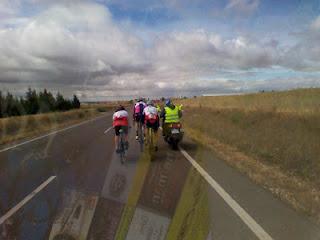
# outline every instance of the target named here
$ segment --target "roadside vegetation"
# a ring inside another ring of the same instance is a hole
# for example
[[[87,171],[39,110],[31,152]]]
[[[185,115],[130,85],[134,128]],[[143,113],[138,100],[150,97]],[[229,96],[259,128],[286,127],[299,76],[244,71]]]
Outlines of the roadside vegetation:
[[[30,115],[35,114],[52,112],[59,111],[67,111],[73,109],[79,109],[81,105],[79,100],[75,94],[72,100],[66,99],[59,93],[55,96],[50,92],[45,89],[39,93],[35,90],[29,88],[25,95],[25,96],[19,98],[14,96],[8,91],[5,96],[0,90],[0,118],[15,116]]]
[[[93,118],[97,116],[102,113],[96,108],[85,107],[80,109],[67,111],[68,112],[58,112],[30,115],[2,118],[0,120],[0,145],[8,144],[22,139],[35,137],[42,134],[59,129]]]
[[[191,138],[211,148],[231,165],[249,175],[253,180],[269,189],[279,197],[298,209],[315,217],[320,221],[320,100],[320,89],[300,89],[290,91],[253,94],[238,96],[203,97],[199,98],[180,100],[184,107],[184,124],[187,132]]]
[[[72,100],[65,99],[59,92],[55,97],[49,92],[45,90],[38,93],[35,90],[29,89],[25,97],[18,99],[8,92],[5,97],[0,93],[0,108],[1,112],[0,117],[0,145],[10,144],[14,142],[22,139],[35,137],[42,134],[69,126],[95,117],[113,109],[119,104],[118,102],[96,103],[81,103],[75,95]]]

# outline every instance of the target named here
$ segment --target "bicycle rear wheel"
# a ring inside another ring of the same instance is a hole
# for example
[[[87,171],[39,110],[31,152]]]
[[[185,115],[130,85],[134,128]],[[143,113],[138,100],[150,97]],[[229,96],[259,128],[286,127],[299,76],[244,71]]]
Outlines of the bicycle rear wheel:
[[[154,130],[153,128],[148,128],[148,148],[151,160],[152,162],[154,159],[155,147],[154,143],[154,139],[155,135]]]
[[[120,154],[119,152],[120,158],[120,160],[122,164],[124,164],[126,159],[125,152],[125,146],[124,135],[123,130],[120,130],[120,139],[119,146]]]
[[[143,150],[144,140],[144,136],[142,127],[142,123],[140,121],[139,123],[139,128],[138,132],[139,131],[138,133],[140,148],[141,153]]]

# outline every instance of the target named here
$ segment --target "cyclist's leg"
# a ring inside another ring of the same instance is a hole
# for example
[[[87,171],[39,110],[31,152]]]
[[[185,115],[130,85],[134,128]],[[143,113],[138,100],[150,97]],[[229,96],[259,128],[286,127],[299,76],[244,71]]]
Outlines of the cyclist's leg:
[[[118,148],[119,140],[119,136],[115,135],[115,144],[116,148]]]
[[[144,139],[145,141],[146,137],[146,135],[145,128],[146,130],[146,125],[143,118],[141,118],[141,128]]]
[[[133,119],[134,123],[134,127],[136,132],[136,138],[137,140],[138,132],[138,124],[136,116],[134,116],[134,121]]]
[[[120,131],[120,126],[117,126],[113,129],[115,129],[115,138],[114,136],[115,144],[115,149],[118,150],[119,148],[119,137],[120,133],[119,129]]]
[[[138,135],[139,139],[141,134],[141,137],[144,133],[143,124],[141,121],[141,118],[139,118],[138,123]]]
[[[148,133],[149,131],[149,136],[150,142],[152,147],[154,147],[154,143],[155,145],[154,140],[154,127],[152,126],[150,127]]]
[[[149,134],[148,129],[149,131],[149,124],[150,123],[146,122],[143,131],[144,129],[144,135],[146,138],[146,143],[149,143],[150,141]]]
[[[159,125],[159,121],[157,121],[154,127],[153,135],[154,139],[153,140],[156,152],[158,149],[158,135]]]
[[[162,127],[163,131],[162,129],[162,135],[165,136],[165,118],[162,118]]]
[[[123,126],[122,128],[124,132],[123,135],[124,133],[124,138],[125,148],[128,149],[129,148],[128,135],[128,126]]]

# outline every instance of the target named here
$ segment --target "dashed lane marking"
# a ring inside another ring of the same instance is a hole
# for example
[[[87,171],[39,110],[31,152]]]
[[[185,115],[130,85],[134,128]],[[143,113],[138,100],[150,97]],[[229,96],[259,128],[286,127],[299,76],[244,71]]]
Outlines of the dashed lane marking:
[[[8,147],[0,150],[0,153],[10,150],[23,145],[39,140],[55,134],[60,133],[67,130],[77,127],[99,119],[107,116],[109,114],[105,114],[107,115],[102,116],[83,122],[70,126],[66,128],[51,132],[47,134],[31,139],[15,145],[11,146]]]
[[[28,195],[20,202],[15,206],[12,208],[4,215],[0,218],[0,225],[1,225],[12,216],[20,209],[26,204],[34,197],[40,192],[57,177],[55,176],[51,176],[44,182],[40,185],[32,192]]]
[[[104,131],[104,134],[106,134],[114,127],[109,127],[108,129]]]

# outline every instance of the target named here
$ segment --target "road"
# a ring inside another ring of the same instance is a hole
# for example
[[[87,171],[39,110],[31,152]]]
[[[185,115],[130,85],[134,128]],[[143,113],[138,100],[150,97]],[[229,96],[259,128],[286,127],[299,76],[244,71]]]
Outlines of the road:
[[[251,182],[248,178],[227,165],[206,148],[198,146],[187,138],[182,145],[182,152],[170,150],[161,139],[158,150],[151,163],[149,154],[140,152],[138,143],[134,138],[134,130],[129,131],[130,145],[127,161],[124,165],[120,164],[118,157],[114,152],[113,139],[113,132],[111,128],[111,113],[107,113],[96,119],[13,147],[0,150],[0,239],[93,239],[187,239],[198,240],[213,239],[320,239],[320,228],[305,216],[298,214],[267,191]],[[193,165],[193,161],[199,164],[197,168]]]

